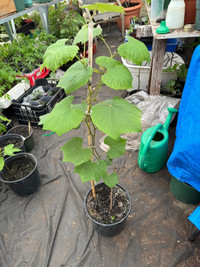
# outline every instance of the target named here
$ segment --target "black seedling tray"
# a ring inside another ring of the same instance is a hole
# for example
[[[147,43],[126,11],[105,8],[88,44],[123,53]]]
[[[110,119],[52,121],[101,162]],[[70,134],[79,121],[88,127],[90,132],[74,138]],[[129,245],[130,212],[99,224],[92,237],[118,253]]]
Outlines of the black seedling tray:
[[[27,90],[25,93],[16,100],[12,100],[12,103],[15,114],[20,124],[28,124],[30,121],[31,126],[35,127],[39,127],[38,122],[40,121],[39,117],[48,113],[52,110],[56,103],[60,101],[65,97],[65,93],[63,89],[58,87],[55,88],[57,88],[57,92],[53,95],[49,102],[36,106],[28,104],[24,104],[23,101],[24,97],[25,97],[32,93],[34,89],[38,87],[39,84],[36,84],[36,85]],[[45,84],[40,84],[43,85]]]

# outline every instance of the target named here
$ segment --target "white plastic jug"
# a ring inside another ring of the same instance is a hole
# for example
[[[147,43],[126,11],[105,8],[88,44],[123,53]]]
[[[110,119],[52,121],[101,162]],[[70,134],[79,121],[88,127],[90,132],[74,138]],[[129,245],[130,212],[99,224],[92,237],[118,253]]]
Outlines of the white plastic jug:
[[[163,17],[163,12],[164,4],[165,0],[152,0],[151,3],[151,21],[156,22],[157,19]]]
[[[171,1],[169,5],[167,10],[166,21],[166,26],[170,29],[178,29],[183,27],[184,25],[185,8],[185,4],[184,0],[171,0]]]

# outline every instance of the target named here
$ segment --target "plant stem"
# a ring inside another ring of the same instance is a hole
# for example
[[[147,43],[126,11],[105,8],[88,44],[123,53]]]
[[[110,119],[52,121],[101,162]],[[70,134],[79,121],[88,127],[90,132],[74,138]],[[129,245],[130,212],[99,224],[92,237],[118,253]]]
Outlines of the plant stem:
[[[106,103],[96,100],[96,102],[101,103],[103,105],[111,107],[112,105]]]
[[[91,119],[90,115],[89,115],[91,111],[91,99],[92,91],[91,80],[90,78],[90,83],[88,83],[88,89],[87,106],[87,113],[89,116],[87,116],[88,134],[88,145],[92,150],[93,146],[92,142],[91,125]],[[93,54],[93,21],[90,21],[88,31],[88,54],[89,66],[91,66],[92,68]],[[91,184],[92,190],[93,198],[96,198],[96,196],[94,182],[95,181],[91,180]],[[93,155],[91,158],[91,162],[93,159]],[[84,55],[85,57],[85,54]]]
[[[97,97],[98,92],[101,87],[102,83],[102,81],[100,80],[97,85],[95,91],[95,97],[94,95],[95,102]]]
[[[140,76],[141,72],[140,74],[140,69],[139,67],[138,80],[138,90],[139,90],[141,86]]]
[[[109,51],[111,57],[112,59],[113,55],[110,48],[107,43],[103,37],[104,36],[99,36],[101,35],[97,36],[102,40],[107,47]]]
[[[11,176],[12,177],[15,179],[15,177],[11,172],[7,165],[4,163],[4,165]]]

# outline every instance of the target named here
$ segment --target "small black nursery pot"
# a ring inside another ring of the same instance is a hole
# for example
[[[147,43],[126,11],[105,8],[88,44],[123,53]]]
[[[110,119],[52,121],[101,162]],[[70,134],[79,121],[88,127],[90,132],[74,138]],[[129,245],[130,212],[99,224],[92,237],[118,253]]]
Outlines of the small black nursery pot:
[[[26,152],[30,152],[34,147],[34,143],[33,130],[31,126],[30,129],[30,133],[29,130],[29,126],[27,125],[20,125],[16,126],[10,129],[7,133],[8,134],[9,134],[13,133],[18,134],[24,137],[24,143],[26,151]]]
[[[38,171],[37,164],[37,160],[34,155],[26,153],[20,153],[15,156],[5,159],[5,163],[6,167],[4,166],[3,170],[0,173],[0,181],[1,181],[9,186],[14,193],[20,196],[27,196],[32,194],[36,192],[39,188],[41,183],[40,179],[40,175]]]

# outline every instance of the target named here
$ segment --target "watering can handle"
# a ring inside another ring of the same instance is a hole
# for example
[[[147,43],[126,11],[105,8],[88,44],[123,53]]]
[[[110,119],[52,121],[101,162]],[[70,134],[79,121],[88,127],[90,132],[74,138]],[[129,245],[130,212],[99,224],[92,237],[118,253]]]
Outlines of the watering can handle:
[[[141,153],[141,155],[139,159],[139,165],[141,169],[145,169],[146,166],[145,161],[145,155],[150,145],[150,143],[159,129],[163,128],[163,125],[161,124],[157,124],[157,125],[152,128],[154,128],[150,134],[149,135],[147,139],[146,144],[145,144]]]

